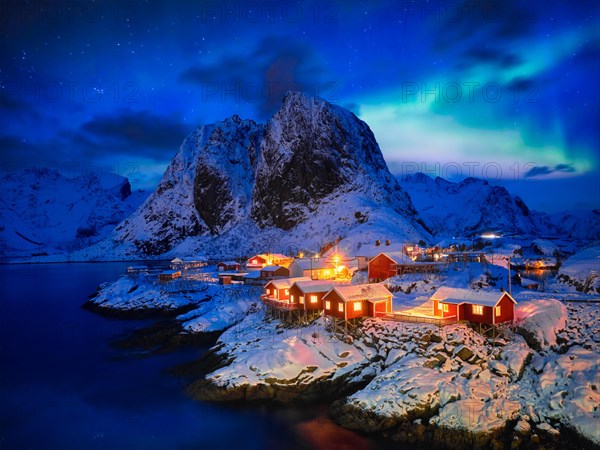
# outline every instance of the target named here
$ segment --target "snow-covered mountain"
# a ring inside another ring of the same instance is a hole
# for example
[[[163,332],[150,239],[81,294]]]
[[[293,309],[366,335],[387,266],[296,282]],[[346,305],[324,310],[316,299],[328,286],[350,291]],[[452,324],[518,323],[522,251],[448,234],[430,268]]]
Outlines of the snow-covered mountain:
[[[417,210],[431,231],[437,236],[465,236],[475,232],[498,230],[505,234],[519,235],[532,237],[545,236],[592,241],[600,239],[600,211],[577,211],[548,214],[530,210],[522,199],[517,196],[512,196],[504,187],[491,185],[487,181],[474,178],[468,178],[456,183],[438,177],[434,179],[421,172],[401,178],[400,184],[409,194]]]
[[[4,256],[28,256],[45,253],[73,251],[95,243],[109,235],[116,225],[131,213],[141,204],[147,193],[139,191],[132,193],[129,182],[126,178],[113,174],[105,174],[98,176],[91,174],[76,178],[68,178],[60,174],[56,169],[45,168],[43,169],[27,169],[13,172],[1,178],[2,194],[0,201],[0,254]]]
[[[341,247],[350,252],[361,243],[383,238],[395,240],[417,240],[429,236],[408,196],[389,171],[373,134],[367,124],[348,111],[318,98],[309,97],[297,92],[290,92],[284,98],[280,109],[265,126],[234,116],[218,123],[200,126],[186,138],[167,169],[157,189],[136,212],[117,227],[110,239],[81,256],[85,259],[108,253],[121,256],[202,253],[210,256],[247,254],[257,251],[317,250],[324,245],[342,239]]]

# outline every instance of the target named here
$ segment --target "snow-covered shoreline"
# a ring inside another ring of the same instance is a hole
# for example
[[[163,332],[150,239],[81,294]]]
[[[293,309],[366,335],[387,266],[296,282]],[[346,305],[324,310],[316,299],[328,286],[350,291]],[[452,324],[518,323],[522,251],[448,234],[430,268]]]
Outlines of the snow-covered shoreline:
[[[559,441],[561,431],[570,437],[576,436],[587,446],[600,445],[600,437],[596,425],[600,419],[597,373],[600,369],[599,305],[571,305],[567,308],[559,302],[547,298],[542,307],[531,313],[529,303],[525,301],[527,319],[521,321],[521,329],[540,334],[539,352],[530,347],[522,336],[509,330],[501,337],[492,342],[464,324],[439,329],[431,325],[386,322],[379,319],[367,319],[358,333],[343,337],[329,331],[322,318],[308,327],[286,329],[259,314],[252,314],[222,335],[217,342],[217,352],[224,361],[223,365],[192,385],[189,392],[198,400],[216,401],[266,400],[279,402],[313,401],[317,398],[339,398],[344,391],[355,391],[347,397],[334,402],[331,411],[332,419],[345,427],[384,435],[398,440],[465,448],[497,446],[510,440],[515,441],[515,448]],[[548,319],[542,317],[548,308],[558,313]],[[344,380],[344,388],[334,380]],[[451,440],[443,430],[451,430]]]
[[[188,389],[190,396],[203,401],[333,402],[330,413],[333,420],[345,427],[388,437],[399,441],[464,448],[559,446],[566,439],[577,440],[585,447],[600,446],[600,434],[596,426],[600,418],[598,387],[600,383],[600,305],[592,303],[571,303],[554,299],[570,299],[575,295],[572,287],[559,294],[524,291],[517,292],[516,325],[493,340],[462,323],[441,328],[432,325],[367,319],[349,334],[334,330],[324,317],[308,325],[286,328],[278,320],[267,317],[258,298],[259,288],[235,285],[231,286],[176,280],[163,284],[144,278],[125,276],[115,282],[103,285],[91,301],[95,308],[134,314],[145,311],[166,311],[176,316],[180,336],[218,338],[211,351],[212,365]],[[398,292],[394,307],[418,307],[419,299],[434,287],[430,282],[412,283],[413,294]],[[486,277],[470,276],[478,284],[485,284]],[[460,275],[453,274],[446,282],[459,281]]]

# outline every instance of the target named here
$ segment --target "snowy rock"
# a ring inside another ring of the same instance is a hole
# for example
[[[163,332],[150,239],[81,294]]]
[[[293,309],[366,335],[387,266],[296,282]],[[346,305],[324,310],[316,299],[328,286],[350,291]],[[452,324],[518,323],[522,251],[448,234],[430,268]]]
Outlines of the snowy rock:
[[[325,331],[322,319],[306,327],[295,329],[277,329],[278,321],[266,321],[263,314],[259,312],[248,316],[241,322],[223,333],[217,344],[220,353],[229,361],[227,365],[212,372],[190,386],[190,393],[196,398],[209,401],[219,401],[244,399],[249,400],[267,399],[284,402],[301,399],[306,400],[322,398],[334,393],[338,395],[351,388],[356,383],[364,383],[364,378],[356,379],[359,374],[363,377],[376,373],[377,369],[370,367],[367,372],[362,371],[368,366],[368,362],[357,346],[343,343]]]
[[[512,342],[504,347],[501,356],[503,362],[508,367],[511,379],[520,379],[522,376],[528,361],[532,354],[531,350],[524,341],[522,337],[518,335],[515,335]]]
[[[557,333],[565,328],[568,318],[566,306],[559,301],[552,299],[540,299],[519,303],[516,308],[517,332],[523,335],[529,346],[539,351],[539,350],[557,347],[556,337]]]
[[[487,402],[483,402],[475,399],[466,399],[450,403],[441,408],[437,416],[432,418],[431,422],[441,427],[462,429],[474,432],[489,432],[506,427],[507,422],[514,419],[518,414],[521,405],[517,402],[501,399],[493,399]]]
[[[516,425],[515,427],[515,431],[521,435],[525,435],[529,434],[531,430],[531,426],[530,425],[527,421],[523,420],[519,420]]]
[[[506,365],[499,361],[494,360],[489,363],[490,370],[497,375],[501,376],[505,376],[508,377],[509,373],[508,369]]]
[[[600,246],[588,248],[572,256],[565,261],[559,270],[558,277],[562,282],[575,286],[578,291],[585,292],[600,293],[600,274],[598,273],[600,269]]]
[[[463,344],[458,347],[454,350],[454,354],[460,358],[461,360],[466,361],[470,359],[474,354],[472,350]]]

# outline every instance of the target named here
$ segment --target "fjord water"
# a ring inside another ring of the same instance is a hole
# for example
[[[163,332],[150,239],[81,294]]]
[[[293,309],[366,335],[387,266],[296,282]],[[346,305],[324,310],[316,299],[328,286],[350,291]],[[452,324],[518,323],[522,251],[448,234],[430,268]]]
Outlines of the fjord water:
[[[113,320],[100,317],[80,307],[100,283],[117,279],[126,269],[127,263],[0,265],[0,449],[22,449],[138,449],[142,450],[191,449],[233,449],[380,448],[381,444],[336,427],[325,418],[324,408],[308,407],[271,407],[267,405],[226,406],[196,402],[185,396],[185,382],[164,372],[170,367],[193,360],[205,351],[206,347],[192,347],[164,355],[145,356],[115,348],[109,344],[116,338],[153,322],[150,321]]]

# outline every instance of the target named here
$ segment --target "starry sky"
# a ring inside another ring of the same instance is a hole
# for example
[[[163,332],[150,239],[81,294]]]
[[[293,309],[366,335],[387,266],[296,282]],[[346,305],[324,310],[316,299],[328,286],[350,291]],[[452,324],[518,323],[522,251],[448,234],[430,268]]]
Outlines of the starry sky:
[[[272,1],[78,1],[61,2],[2,0],[0,14],[1,51],[0,80],[0,162],[3,173],[25,167],[55,167],[67,176],[108,170],[129,177],[134,188],[153,189],[184,137],[199,124],[218,121],[234,114],[259,121],[269,120],[287,89],[300,90],[348,108],[371,126],[392,172],[400,177],[419,171],[456,181],[473,175],[508,187],[534,209],[549,211],[578,208],[600,208],[600,5],[595,1],[566,2],[557,0],[531,1],[344,1],[340,0]]]

